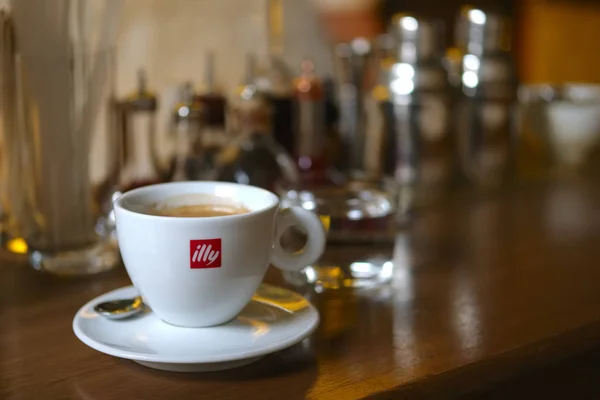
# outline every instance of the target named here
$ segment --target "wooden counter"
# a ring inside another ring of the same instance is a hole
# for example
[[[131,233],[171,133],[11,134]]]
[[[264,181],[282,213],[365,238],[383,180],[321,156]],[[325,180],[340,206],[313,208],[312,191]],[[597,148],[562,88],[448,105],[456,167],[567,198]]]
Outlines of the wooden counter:
[[[372,396],[376,398],[445,398],[464,395],[486,398],[507,388],[541,381],[535,372],[548,370],[548,376],[569,377],[561,366],[573,371],[600,358],[590,350],[600,347],[600,184],[589,182],[521,188],[488,198],[462,195],[417,216],[410,227],[398,236],[395,246],[363,246],[331,247],[328,251],[342,260],[376,252],[386,254],[396,262],[393,283],[378,290],[356,292],[341,290],[308,294],[321,311],[322,322],[317,333],[307,342],[237,370],[203,374],[180,374],[155,371],[96,352],[78,341],[71,330],[72,319],[78,308],[92,297],[129,283],[123,269],[81,280],[62,280],[34,272],[15,256],[4,255],[0,260],[0,399],[251,399],[353,399]],[[268,281],[282,283],[278,272],[270,272]],[[551,378],[542,386],[551,389],[556,380]]]

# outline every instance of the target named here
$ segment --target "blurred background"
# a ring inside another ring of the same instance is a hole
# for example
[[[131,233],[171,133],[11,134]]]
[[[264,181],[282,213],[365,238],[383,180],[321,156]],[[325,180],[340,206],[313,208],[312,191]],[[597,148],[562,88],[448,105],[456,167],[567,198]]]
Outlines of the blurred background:
[[[298,205],[318,213],[329,231],[330,244],[356,242],[390,242],[415,214],[465,188],[484,193],[500,191],[515,183],[563,179],[598,170],[600,135],[600,77],[598,73],[600,0],[459,1],[409,0],[21,0],[4,2],[2,40],[2,130],[0,134],[0,214],[3,245],[28,254],[32,265],[61,274],[97,272],[118,264],[111,202],[124,191],[151,183],[178,180],[221,180],[261,186],[278,193],[284,205]],[[350,278],[390,279],[385,260],[367,266],[356,264]]]
[[[268,2],[264,0],[216,0],[125,0],[119,36],[119,92],[128,93],[136,86],[136,71],[141,65],[147,69],[149,78],[157,88],[180,83],[182,77],[201,79],[205,52],[211,49],[218,50],[216,77],[227,90],[233,90],[243,76],[245,55],[250,51],[266,57],[268,50]],[[512,1],[488,0],[467,2],[476,6],[498,8],[512,17],[515,28],[514,44],[517,55],[520,76],[524,82],[560,82],[569,81],[596,82],[600,79],[595,63],[600,44],[594,40],[600,29],[597,22],[600,12],[600,3],[593,0],[530,0]],[[290,66],[298,66],[303,57],[310,56],[317,60],[319,73],[326,76],[334,74],[330,47],[335,41],[348,40],[357,36],[373,36],[382,32],[393,14],[402,11],[413,11],[423,15],[442,19],[445,23],[445,39],[448,46],[453,44],[455,20],[462,1],[354,0],[350,1],[334,0],[283,0],[283,56]]]

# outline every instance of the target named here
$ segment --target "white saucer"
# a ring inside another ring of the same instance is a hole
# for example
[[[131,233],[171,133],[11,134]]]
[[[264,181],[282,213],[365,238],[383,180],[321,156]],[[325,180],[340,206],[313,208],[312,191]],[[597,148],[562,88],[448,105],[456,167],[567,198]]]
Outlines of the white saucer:
[[[122,298],[130,298],[139,294],[133,286],[117,289],[96,298],[85,305],[77,312],[73,321],[73,329],[77,337],[84,343],[94,349],[113,356],[132,360],[151,368],[170,371],[187,372],[218,371],[237,367],[254,362],[263,356],[288,347],[299,342],[311,334],[317,326],[319,321],[318,311],[305,299],[298,294],[285,289],[263,284],[256,293],[253,299],[235,320],[223,325],[207,328],[183,328],[167,324],[151,312],[120,321],[109,320],[95,313],[92,307],[101,302]]]

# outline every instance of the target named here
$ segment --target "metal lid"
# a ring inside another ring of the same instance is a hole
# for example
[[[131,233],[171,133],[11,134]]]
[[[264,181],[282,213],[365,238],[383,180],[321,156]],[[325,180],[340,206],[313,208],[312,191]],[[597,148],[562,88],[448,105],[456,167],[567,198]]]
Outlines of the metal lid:
[[[479,55],[486,53],[506,52],[510,51],[511,45],[511,23],[508,17],[499,12],[477,8],[472,6],[463,6],[460,11],[457,23],[456,40],[458,46],[463,53]]]
[[[393,16],[389,28],[389,33],[396,39],[396,57],[399,62],[412,63],[425,60],[434,59],[441,59],[444,53],[443,30],[443,24],[441,21],[419,17],[415,15],[404,13],[398,13]]]

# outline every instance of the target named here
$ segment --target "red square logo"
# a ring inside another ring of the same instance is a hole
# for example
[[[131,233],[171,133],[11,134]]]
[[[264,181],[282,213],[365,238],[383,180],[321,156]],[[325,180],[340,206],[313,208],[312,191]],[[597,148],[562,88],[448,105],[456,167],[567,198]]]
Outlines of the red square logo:
[[[190,240],[190,268],[194,269],[221,268],[221,239],[207,239],[205,240]]]

